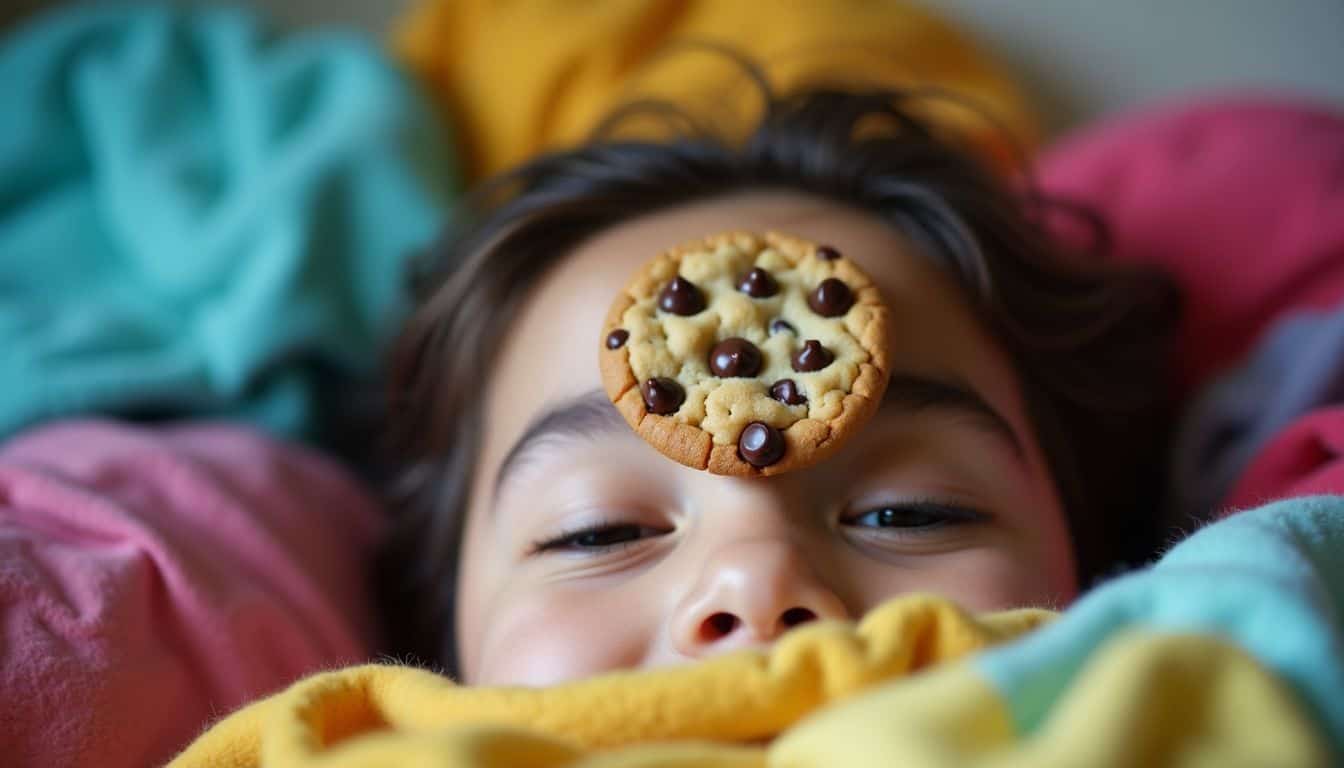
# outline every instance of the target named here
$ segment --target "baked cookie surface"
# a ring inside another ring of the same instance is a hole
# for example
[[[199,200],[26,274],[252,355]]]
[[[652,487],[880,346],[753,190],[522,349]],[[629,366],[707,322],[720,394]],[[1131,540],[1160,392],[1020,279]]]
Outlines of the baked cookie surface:
[[[607,395],[638,434],[665,455],[685,465],[723,475],[771,475],[807,467],[827,457],[875,413],[888,379],[887,310],[870,278],[835,249],[778,233],[730,232],[711,236],[665,251],[646,264],[613,302],[602,329],[600,359],[603,384]]]

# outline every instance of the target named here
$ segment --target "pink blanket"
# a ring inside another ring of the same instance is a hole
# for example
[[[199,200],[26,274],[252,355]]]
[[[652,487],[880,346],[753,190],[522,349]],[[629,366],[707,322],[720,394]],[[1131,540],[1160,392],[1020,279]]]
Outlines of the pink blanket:
[[[1111,228],[1115,259],[1159,265],[1175,277],[1187,298],[1176,360],[1179,395],[1196,398],[1216,377],[1238,371],[1278,323],[1308,311],[1344,312],[1344,113],[1335,106],[1300,101],[1287,96],[1220,98],[1203,103],[1153,108],[1092,127],[1057,145],[1039,161],[1039,176],[1045,189],[1088,203],[1102,213]],[[1288,496],[1344,492],[1344,406],[1321,402],[1252,453],[1252,459],[1219,497],[1218,509],[1245,508]]]
[[[209,720],[316,669],[365,660],[372,642],[364,573],[380,516],[368,494],[332,463],[300,448],[233,426],[198,426],[152,430],[95,421],[49,426],[0,447],[0,741],[5,766],[145,766],[164,762]]]

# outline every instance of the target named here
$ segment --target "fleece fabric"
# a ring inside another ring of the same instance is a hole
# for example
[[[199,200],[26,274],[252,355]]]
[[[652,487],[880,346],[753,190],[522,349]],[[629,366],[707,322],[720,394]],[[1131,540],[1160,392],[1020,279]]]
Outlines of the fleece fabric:
[[[136,768],[162,764],[196,735],[207,721],[316,671],[365,661],[376,641],[365,575],[383,518],[374,500],[355,479],[323,455],[236,425],[202,423],[156,430],[103,421],[66,422],[29,432],[0,446],[0,762],[7,766],[90,766]]]
[[[421,765],[491,768],[524,765],[549,768],[919,766],[1331,766],[1344,752],[1344,497],[1307,497],[1245,512],[1208,526],[1170,551],[1153,567],[1112,581],[1055,618],[1039,610],[972,617],[934,596],[906,596],[877,609],[857,625],[831,621],[797,628],[767,650],[742,651],[680,668],[620,672],[547,688],[469,688],[417,668],[362,666],[320,674],[224,718],[174,761],[171,768],[294,768]]]
[[[441,128],[424,99],[374,45],[353,35],[323,31],[279,36],[253,14],[240,9],[71,4],[12,30],[0,43],[0,83],[4,83],[5,118],[0,135],[0,438],[41,420],[93,414],[143,419],[223,418],[329,446],[342,439],[346,417],[367,407],[360,393],[376,369],[378,351],[402,318],[405,263],[435,236],[457,177]]]
[[[402,60],[425,81],[458,130],[460,154],[473,179],[499,172],[540,153],[582,143],[615,109],[652,100],[675,105],[696,124],[731,138],[743,135],[759,116],[760,93],[736,58],[744,56],[763,69],[773,87],[782,91],[804,83],[832,82],[918,90],[923,94],[915,106],[940,124],[964,134],[995,163],[1013,168],[1039,137],[1035,116],[1007,70],[957,28],[915,3],[898,0],[842,0],[771,3],[765,13],[759,3],[710,0],[610,0],[600,3],[576,3],[565,0],[421,0],[400,20],[394,44]],[[666,135],[666,125],[644,120],[625,126],[639,136]],[[672,127],[682,131],[693,127],[674,119]]]

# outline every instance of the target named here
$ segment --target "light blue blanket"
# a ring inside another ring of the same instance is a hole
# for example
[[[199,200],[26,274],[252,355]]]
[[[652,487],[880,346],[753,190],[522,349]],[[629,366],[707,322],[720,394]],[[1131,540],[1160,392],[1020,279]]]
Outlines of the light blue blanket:
[[[1335,761],[1344,760],[1344,496],[1319,496],[1286,500],[1234,515],[1207,526],[1180,543],[1152,567],[1120,577],[1092,591],[1070,607],[1056,623],[1016,643],[986,653],[975,663],[1006,699],[1021,733],[1034,733],[1055,708],[1061,706],[1085,664],[1107,644],[1129,632],[1213,635],[1240,647],[1293,689],[1321,729]]]
[[[117,5],[73,7],[19,28],[0,44],[4,116],[0,137],[0,437],[37,420],[91,412],[137,417],[217,417],[249,421],[286,435],[321,439],[318,428],[350,408],[353,388],[377,366],[377,349],[399,319],[403,264],[434,236],[457,180],[445,133],[417,92],[368,41],[340,33],[275,36],[247,12],[225,9],[190,11]]]

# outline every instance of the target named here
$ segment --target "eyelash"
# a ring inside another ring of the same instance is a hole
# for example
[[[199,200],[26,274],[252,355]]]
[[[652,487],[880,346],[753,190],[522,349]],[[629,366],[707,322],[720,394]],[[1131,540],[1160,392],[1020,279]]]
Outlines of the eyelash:
[[[842,525],[881,530],[903,531],[903,535],[916,535],[933,532],[946,527],[978,522],[987,519],[986,515],[974,509],[932,501],[918,501],[898,504],[891,504],[869,509],[841,520]],[[599,523],[564,532],[554,537],[537,540],[531,544],[529,552],[533,554],[561,551],[596,553],[608,553],[635,545],[653,536],[666,534],[671,531],[632,523]],[[933,519],[914,525],[856,525],[861,519],[874,515],[881,517],[883,512],[913,514]],[[628,536],[611,542],[582,543],[583,538],[604,535]]]
[[[571,551],[595,553],[602,553],[614,551],[637,544],[653,535],[661,535],[671,531],[630,523],[599,523],[563,533],[557,536],[532,542],[530,552],[534,554],[557,551]],[[604,534],[618,532],[633,533],[632,537],[608,543],[582,544],[579,539]]]
[[[986,515],[974,509],[933,501],[926,500],[896,504],[890,504],[868,509],[840,520],[842,525],[873,529],[899,530],[908,535],[915,535],[932,532],[946,527],[978,522],[988,519]],[[911,514],[924,517],[926,521],[913,525],[881,525],[857,525],[858,521],[877,514],[879,521],[884,512],[892,513],[891,517],[898,513]]]

